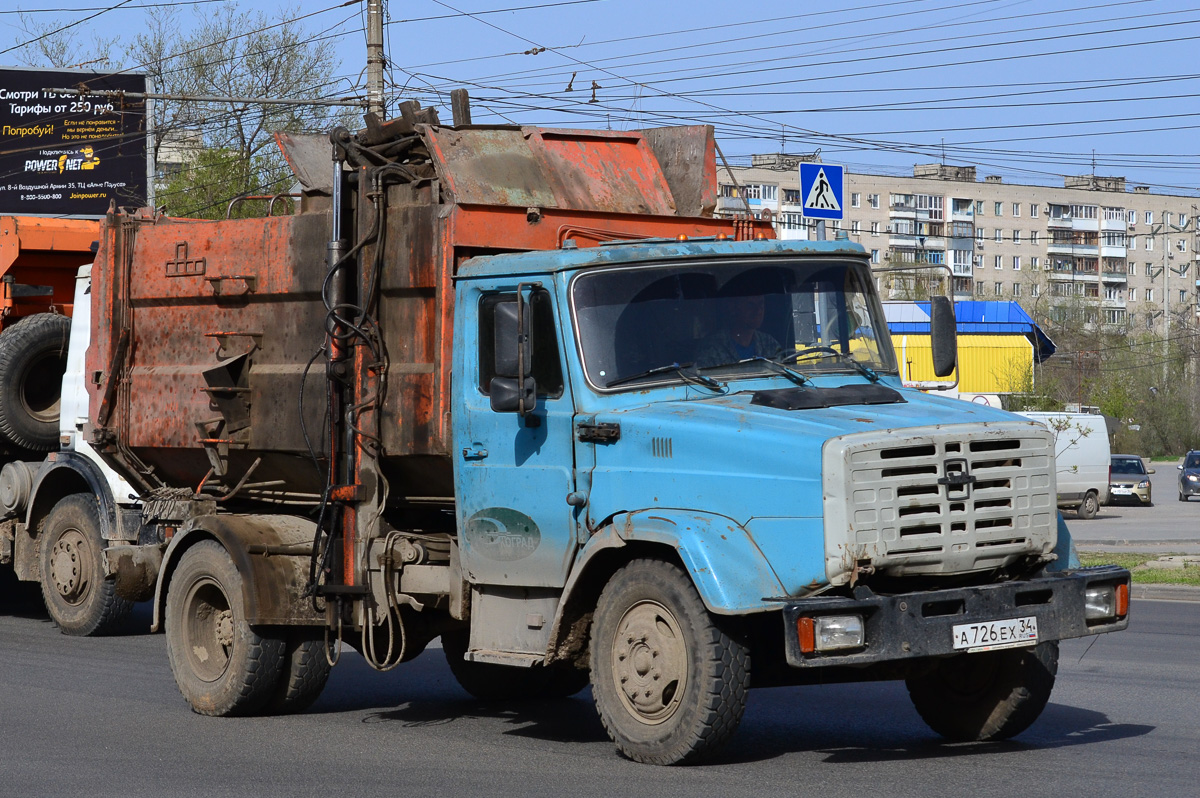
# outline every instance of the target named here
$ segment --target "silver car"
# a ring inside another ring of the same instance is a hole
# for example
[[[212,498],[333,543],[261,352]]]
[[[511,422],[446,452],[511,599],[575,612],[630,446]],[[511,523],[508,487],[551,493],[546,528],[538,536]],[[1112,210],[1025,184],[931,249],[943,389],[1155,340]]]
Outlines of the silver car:
[[[1114,503],[1136,499],[1143,505],[1152,505],[1151,487],[1149,475],[1154,473],[1153,469],[1147,470],[1141,457],[1134,455],[1115,454],[1111,456],[1110,477],[1110,502]]]

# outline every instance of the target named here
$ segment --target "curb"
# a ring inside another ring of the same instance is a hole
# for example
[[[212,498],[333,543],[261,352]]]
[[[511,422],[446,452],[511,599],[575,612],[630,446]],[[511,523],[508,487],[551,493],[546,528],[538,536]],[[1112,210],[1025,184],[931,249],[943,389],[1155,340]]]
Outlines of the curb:
[[[1134,583],[1131,587],[1131,598],[1135,599],[1200,602],[1200,587],[1177,585],[1141,585]]]

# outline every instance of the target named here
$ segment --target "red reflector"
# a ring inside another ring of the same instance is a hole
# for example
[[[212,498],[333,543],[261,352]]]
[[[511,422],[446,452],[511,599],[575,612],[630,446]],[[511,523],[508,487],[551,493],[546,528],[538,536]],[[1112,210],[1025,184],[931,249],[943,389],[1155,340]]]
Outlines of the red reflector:
[[[687,241],[689,237],[685,234],[679,234],[676,238],[677,241]]]
[[[1116,587],[1116,602],[1115,613],[1117,617],[1123,617],[1128,614],[1129,602],[1129,584],[1121,584]]]
[[[716,240],[721,241],[729,240],[730,236],[724,233],[716,234]]]
[[[802,653],[810,654],[815,652],[815,631],[813,618],[808,617],[800,617],[797,622],[800,649]]]
[[[760,240],[758,241],[766,240],[767,238],[765,234],[763,233],[759,233],[755,235],[755,240]]]

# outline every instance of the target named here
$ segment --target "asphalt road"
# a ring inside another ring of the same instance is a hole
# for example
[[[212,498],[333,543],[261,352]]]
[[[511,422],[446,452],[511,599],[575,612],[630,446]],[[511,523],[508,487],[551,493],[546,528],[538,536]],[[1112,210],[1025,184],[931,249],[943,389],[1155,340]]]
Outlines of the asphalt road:
[[[1177,500],[1178,471],[1176,467],[1181,461],[1150,464],[1156,473],[1150,476],[1153,502],[1151,506],[1129,503],[1106,505],[1093,520],[1076,519],[1073,513],[1065,513],[1067,523],[1078,546],[1093,549],[1123,550],[1171,553],[1200,554],[1200,497],[1184,503]]]
[[[1042,718],[1013,742],[977,745],[945,744],[923,726],[898,683],[753,690],[745,719],[721,762],[700,768],[658,768],[633,764],[617,756],[602,729],[587,691],[572,700],[525,705],[486,705],[472,700],[456,686],[438,649],[388,674],[374,673],[352,653],[335,669],[326,691],[308,714],[279,718],[213,719],[190,713],[172,682],[161,634],[86,639],[62,637],[31,599],[17,605],[6,583],[0,593],[0,796],[323,796],[338,795],[541,796],[789,796],[800,795],[934,798],[938,796],[1195,796],[1200,777],[1200,615],[1193,604],[1134,601],[1132,628],[1127,632],[1064,644],[1058,686]]]

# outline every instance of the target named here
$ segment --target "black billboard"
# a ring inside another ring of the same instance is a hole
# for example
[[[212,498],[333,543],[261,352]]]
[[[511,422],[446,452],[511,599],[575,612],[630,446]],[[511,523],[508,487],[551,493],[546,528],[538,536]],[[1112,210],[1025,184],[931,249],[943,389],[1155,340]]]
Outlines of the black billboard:
[[[145,75],[23,69],[0,69],[0,214],[27,215],[100,216],[107,212],[111,199],[119,205],[145,205],[147,182],[145,101],[109,96],[54,93],[47,89],[77,87],[82,82],[95,91],[145,92]]]

